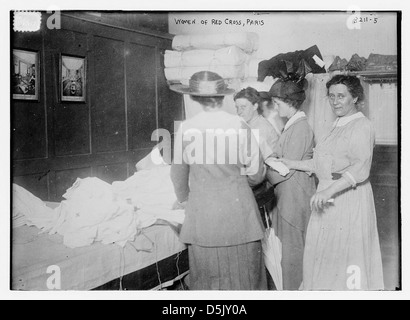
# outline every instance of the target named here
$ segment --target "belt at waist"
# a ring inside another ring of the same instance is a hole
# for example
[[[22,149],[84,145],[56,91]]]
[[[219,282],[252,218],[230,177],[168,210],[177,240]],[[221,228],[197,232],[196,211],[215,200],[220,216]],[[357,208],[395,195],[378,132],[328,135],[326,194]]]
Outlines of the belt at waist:
[[[343,175],[339,173],[332,173],[332,179],[333,181],[338,180],[341,178],[342,178]],[[370,179],[365,179],[365,180],[359,183],[358,182],[356,186],[359,186],[364,184],[368,182],[369,180]]]

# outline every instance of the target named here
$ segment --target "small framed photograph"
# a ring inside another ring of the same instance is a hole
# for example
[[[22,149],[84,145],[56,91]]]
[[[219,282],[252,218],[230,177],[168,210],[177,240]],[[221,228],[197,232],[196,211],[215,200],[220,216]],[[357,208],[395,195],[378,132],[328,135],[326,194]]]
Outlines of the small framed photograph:
[[[60,90],[60,95],[61,101],[82,102],[86,101],[86,57],[79,57],[60,54],[60,76],[59,80]]]
[[[13,53],[12,62],[13,64],[11,72],[11,88],[13,96],[13,99],[30,100],[39,100],[40,75],[39,72],[39,52],[37,51],[22,50],[18,49],[13,49]]]

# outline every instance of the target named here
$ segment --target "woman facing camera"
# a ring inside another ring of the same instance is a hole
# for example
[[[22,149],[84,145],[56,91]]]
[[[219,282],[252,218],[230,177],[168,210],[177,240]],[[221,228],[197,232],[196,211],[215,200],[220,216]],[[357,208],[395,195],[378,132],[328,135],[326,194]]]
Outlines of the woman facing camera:
[[[270,156],[271,156],[276,146],[276,144],[279,138],[279,134],[275,130],[273,126],[258,112],[259,106],[260,96],[257,90],[251,87],[248,87],[236,93],[234,97],[237,114],[244,119],[251,129],[258,130],[259,140],[259,146],[265,161]]]
[[[321,139],[315,149],[313,160],[300,162],[287,160],[283,161],[289,168],[314,172],[319,180],[317,193],[311,198],[312,213],[307,233],[303,265],[303,290],[380,290],[384,288],[381,255],[373,194],[369,179],[375,136],[372,124],[358,109],[364,98],[363,88],[358,78],[353,76],[336,75],[326,84],[330,106],[337,118],[330,132]]]
[[[188,245],[190,273],[189,278],[189,288],[193,290],[265,290],[267,286],[262,251],[261,240],[264,235],[264,229],[257,205],[250,186],[263,182],[265,170],[257,142],[246,123],[239,117],[221,110],[224,97],[232,93],[220,76],[212,72],[202,71],[193,75],[188,86],[170,86],[173,91],[189,95],[202,106],[202,112],[183,122],[175,137],[174,159],[171,168],[171,175],[178,201],[177,206],[185,208],[185,218],[180,235],[180,240]]]
[[[268,170],[267,175],[268,180],[275,188],[275,193],[277,204],[273,211],[273,226],[277,235],[282,243],[282,265],[283,290],[298,290],[302,282],[303,270],[303,254],[305,243],[306,231],[310,216],[309,200],[315,192],[315,179],[304,172],[292,170],[284,177],[274,170]],[[280,116],[288,119],[276,148],[275,157],[297,160],[307,160],[312,158],[314,142],[313,132],[308,123],[305,113],[299,109],[305,99],[304,82],[299,83],[291,81],[285,81],[280,79],[275,82],[270,90],[273,101]]]

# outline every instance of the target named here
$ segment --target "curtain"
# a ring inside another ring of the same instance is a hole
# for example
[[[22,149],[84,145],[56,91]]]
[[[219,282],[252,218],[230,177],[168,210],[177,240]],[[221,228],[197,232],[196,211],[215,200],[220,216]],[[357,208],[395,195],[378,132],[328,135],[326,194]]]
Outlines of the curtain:
[[[309,123],[315,134],[315,142],[317,143],[323,135],[329,131],[336,117],[332,111],[328,101],[327,95],[326,82],[332,77],[327,73],[322,74],[309,74],[306,78],[308,81],[308,87],[306,91],[306,99],[301,109],[306,113]]]
[[[62,61],[63,65],[64,66],[69,70],[76,70],[80,69],[83,65],[83,60],[79,58],[77,58],[63,57]]]
[[[398,123],[398,107],[397,84],[393,83],[375,83],[369,84],[368,93],[369,115],[368,116],[375,128],[376,134],[376,144],[382,144],[397,145],[398,141],[397,133]]]

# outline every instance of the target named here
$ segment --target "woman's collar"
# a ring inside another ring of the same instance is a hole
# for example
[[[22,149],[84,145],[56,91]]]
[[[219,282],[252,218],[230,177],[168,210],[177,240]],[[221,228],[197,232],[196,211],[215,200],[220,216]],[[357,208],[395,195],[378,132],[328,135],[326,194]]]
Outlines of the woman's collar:
[[[285,131],[293,124],[299,119],[303,117],[306,117],[306,114],[302,111],[297,111],[286,123],[283,131]]]
[[[360,118],[365,117],[363,113],[359,111],[359,112],[354,113],[353,115],[342,117],[337,118],[334,123],[333,126],[336,127],[340,127],[345,125],[356,119]]]

